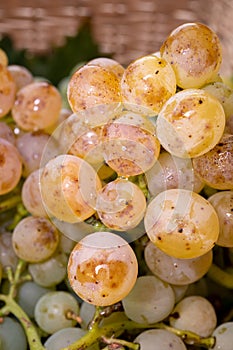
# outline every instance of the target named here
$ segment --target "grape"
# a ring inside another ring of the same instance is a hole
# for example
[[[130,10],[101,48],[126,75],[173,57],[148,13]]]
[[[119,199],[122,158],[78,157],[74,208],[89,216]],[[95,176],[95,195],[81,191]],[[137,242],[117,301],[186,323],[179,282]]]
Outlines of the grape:
[[[70,255],[68,266],[68,276],[70,284],[75,293],[85,301],[95,305],[104,306],[110,305],[119,301],[128,294],[134,285],[137,277],[138,269],[137,259],[134,252],[128,243],[122,238],[115,234],[108,232],[96,232],[87,236],[77,243]]]
[[[42,171],[40,180],[42,197],[46,208],[50,214],[63,221],[73,223],[82,221],[93,215],[95,211],[97,193],[101,187],[101,183],[96,172],[94,170],[86,161],[76,156],[63,154],[52,159],[45,165]]]
[[[87,333],[82,329],[80,328],[68,327],[60,330],[59,330],[48,337],[44,344],[46,350],[59,350],[69,346],[71,344],[79,339]],[[88,347],[87,350],[89,349]]]
[[[213,80],[213,79],[219,71],[222,60],[222,50],[220,41],[216,33],[207,26],[200,23],[186,23],[174,29],[164,41],[160,49],[161,56],[171,64],[175,73],[178,86],[184,89],[191,88],[199,88],[205,84]]]
[[[25,67],[20,65],[9,65],[7,68],[14,80],[16,85],[16,91],[20,90],[20,89],[29,84],[33,82],[33,76],[31,72]]]
[[[175,304],[177,303],[185,296],[189,286],[188,284],[186,285],[178,285],[170,284],[171,288],[172,287],[175,297]]]
[[[44,218],[30,216],[21,220],[16,226],[13,232],[12,238],[13,246],[15,252],[18,257],[28,262],[40,262],[45,260],[52,256],[56,249],[58,245],[59,241],[59,234],[55,227],[50,221]]]
[[[61,96],[57,89],[52,85],[46,82],[34,82],[27,85],[22,88],[17,92],[16,97],[12,111],[12,116],[15,121],[19,127],[26,131],[33,131],[42,130],[54,124],[58,120],[60,111],[62,106]]]
[[[191,259],[178,259],[166,254],[157,247],[150,240],[145,248],[144,255],[145,261],[151,272],[157,276],[164,281],[172,284],[179,285],[186,285],[194,282],[198,280],[206,274],[210,267],[212,262],[213,255],[212,250],[198,257]]]
[[[141,111],[140,107],[148,108],[148,113],[151,115],[158,114],[164,104],[176,91],[176,78],[173,70],[170,64],[164,59],[151,54],[137,59],[128,65],[122,77],[121,86],[122,98],[124,103],[130,103],[131,106],[136,105],[136,110]]]
[[[104,140],[103,143],[103,152],[106,163],[120,176],[124,176],[126,177],[140,174],[151,168],[159,156],[160,148],[160,144],[155,134],[155,128],[152,122],[145,116],[128,110],[121,113],[121,114],[115,121],[108,123],[104,126],[103,133]]]
[[[16,300],[19,305],[20,305],[30,318],[34,318],[34,309],[37,302],[41,296],[51,291],[50,289],[41,287],[33,281],[28,281],[19,285],[19,287],[17,291],[17,296]]]
[[[16,90],[16,86],[12,76],[11,75],[7,68],[1,64],[0,65],[0,84],[1,88],[0,95],[0,118],[6,115],[11,109],[14,103],[15,96]]]
[[[169,153],[165,151],[162,151],[159,156],[152,168],[145,172],[146,179],[149,190],[152,196],[154,196],[167,189],[180,188],[191,190],[198,193],[204,187],[204,183],[196,174],[193,169],[192,162],[189,158],[180,158],[173,156]]]
[[[9,125],[8,125],[4,122],[0,122],[0,138],[2,138],[13,144],[15,144],[15,137],[14,133],[10,127]]]
[[[0,138],[0,195],[8,193],[16,187],[21,177],[22,173],[22,161],[19,153],[16,147],[5,139]]]
[[[186,330],[193,332],[203,337],[207,337],[211,335],[215,328],[217,323],[217,319],[215,311],[212,305],[206,298],[199,296],[190,296],[183,299],[177,304],[173,310],[172,314],[170,315],[169,320],[171,326],[179,329]]]
[[[199,157],[193,159],[193,164],[194,170],[198,175],[207,185],[216,189],[223,190],[228,190],[233,189],[233,135],[228,134],[224,134],[220,140],[215,147],[208,152]]]
[[[59,246],[58,249],[62,252],[68,255],[70,254],[76,243],[75,241],[66,236],[62,234],[60,236]]]
[[[116,230],[122,231],[126,231],[131,229],[137,226],[141,221],[143,219],[146,208],[146,201],[145,197],[143,193],[139,187],[133,183],[125,179],[119,178],[114,181],[112,181],[105,185],[102,189],[98,194],[97,199],[97,212],[101,221],[109,228]]]
[[[139,276],[133,288],[130,292],[122,301],[124,311],[127,317],[136,322],[141,323],[147,323],[149,324],[161,321],[169,315],[172,310],[174,306],[175,300],[175,296],[173,291],[170,285],[164,282],[155,276]]]
[[[8,64],[8,57],[6,53],[3,49],[0,48],[0,64],[3,66],[7,66]]]
[[[39,285],[43,287],[52,287],[57,285],[63,281],[65,279],[66,275],[66,269],[68,260],[67,256],[63,253],[59,252],[56,252],[49,258],[46,261],[37,263],[33,263],[28,265],[28,269],[34,281]]]
[[[156,125],[157,127],[157,136],[162,146],[171,154],[183,158],[192,158],[197,157],[211,150],[219,141],[224,131],[225,125],[225,114],[221,103],[213,96],[204,90],[198,89],[186,89],[175,94],[165,103],[158,116]]]
[[[54,140],[46,133],[42,131],[35,132],[26,132],[19,135],[16,140],[16,146],[20,153],[22,158],[24,167],[23,168],[23,174],[25,178],[31,173],[36,170],[40,168],[40,164],[43,156],[44,148],[47,146],[48,142],[55,147],[57,146]],[[48,158],[52,157],[52,147],[46,149],[46,155]]]
[[[134,340],[134,342],[140,344],[140,350],[171,350],[169,349],[176,350],[186,350],[186,347],[182,340],[176,335],[166,330],[158,329],[150,329],[152,330],[148,330],[144,331],[137,336]]]
[[[94,59],[93,59],[88,62],[87,65],[103,67],[104,68],[115,74],[118,78],[120,81],[121,79],[125,69],[124,68],[120,63],[113,59],[108,58],[104,57],[99,57]]]
[[[220,230],[218,239],[216,243],[218,245],[225,247],[233,247],[233,191],[221,191],[214,194],[208,198],[208,201],[212,204],[216,211],[217,212],[220,224]]]
[[[6,267],[11,267],[14,272],[15,270],[18,262],[18,258],[13,248],[12,239],[12,234],[11,232],[3,231],[0,235],[0,262],[1,266],[3,269],[3,276],[6,277],[4,271]]]
[[[53,132],[57,132],[57,128],[69,117],[72,113],[70,109],[66,108],[62,108],[60,111],[59,116],[56,122],[51,126],[47,128],[45,128],[45,132],[46,132],[51,135]]]
[[[39,327],[50,335],[64,328],[71,327],[76,324],[76,320],[71,320],[66,317],[68,311],[71,311],[78,315],[79,310],[79,306],[77,301],[74,296],[67,292],[61,291],[52,291],[54,292],[49,292],[40,297],[36,304],[34,314],[35,319]]]
[[[81,323],[81,327],[84,329],[87,329],[88,326],[91,321],[92,320],[95,313],[96,307],[94,305],[84,301],[81,304],[80,309],[80,313],[79,315],[82,321]]]
[[[98,105],[112,105],[113,109],[115,108],[115,104],[121,102],[121,97],[119,80],[117,76],[112,72],[105,68],[101,66],[84,65],[77,70],[72,76],[68,84],[67,93],[68,101],[73,112],[77,112],[84,109],[88,109]]]
[[[45,217],[47,217],[47,213],[44,207],[40,189],[40,175],[41,169],[37,169],[29,174],[25,181],[24,181],[21,194],[23,203],[28,212],[34,216]]]
[[[219,222],[217,214],[210,203],[200,195],[194,192],[182,189],[170,189],[159,194],[150,202],[147,208],[144,219],[145,227],[148,236],[155,245],[165,253],[179,259],[189,258],[195,258],[204,254],[211,250],[218,239],[219,231]]]
[[[214,331],[212,335],[215,337],[216,341],[216,342],[213,348],[211,349],[216,350],[230,350],[232,349],[233,337],[233,322],[227,322],[220,324]]]
[[[28,349],[26,336],[22,327],[21,324],[14,319],[9,317],[4,317],[2,322],[0,324],[0,346],[2,350],[11,350],[15,349],[20,350],[26,350]]]

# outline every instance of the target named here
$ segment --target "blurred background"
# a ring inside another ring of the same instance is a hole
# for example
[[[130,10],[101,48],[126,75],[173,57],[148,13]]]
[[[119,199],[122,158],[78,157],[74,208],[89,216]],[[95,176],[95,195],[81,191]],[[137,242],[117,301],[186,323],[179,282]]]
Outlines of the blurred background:
[[[60,83],[62,79],[68,76],[76,66],[95,57],[105,56],[113,58],[126,66],[130,61],[148,53],[158,51],[162,42],[171,31],[180,24],[187,22],[198,21],[208,25],[217,32],[222,43],[224,60],[222,66],[222,75],[231,76],[233,69],[233,61],[232,57],[233,49],[233,0],[227,0],[127,0],[0,0],[0,47],[7,52],[10,64],[20,64],[26,66],[34,75],[45,77],[56,85]]]

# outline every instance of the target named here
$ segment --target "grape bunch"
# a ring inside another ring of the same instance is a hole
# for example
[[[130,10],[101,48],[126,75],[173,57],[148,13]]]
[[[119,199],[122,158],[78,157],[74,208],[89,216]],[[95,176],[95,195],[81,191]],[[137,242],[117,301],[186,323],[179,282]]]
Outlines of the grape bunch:
[[[35,78],[26,67],[9,64],[7,54],[0,48],[0,302],[0,349],[5,350],[162,350],[198,350],[206,348],[216,350],[232,350],[233,328],[233,91],[221,75],[222,48],[219,38],[212,29],[201,23],[186,23],[173,30],[163,42],[159,50],[138,58],[124,67],[113,59],[102,57],[96,58],[76,68],[69,77],[65,98],[51,82]]]

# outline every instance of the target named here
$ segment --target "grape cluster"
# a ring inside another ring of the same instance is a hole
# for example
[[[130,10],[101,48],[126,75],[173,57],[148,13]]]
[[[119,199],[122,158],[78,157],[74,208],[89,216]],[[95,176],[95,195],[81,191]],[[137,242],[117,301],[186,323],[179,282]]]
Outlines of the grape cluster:
[[[49,82],[36,79],[25,67],[9,65],[7,55],[0,48],[0,289],[0,348],[4,350],[111,350],[115,349],[152,350],[197,350],[205,348],[216,350],[232,350],[233,334],[233,302],[231,292],[233,286],[233,91],[220,74],[222,55],[220,39],[212,29],[201,23],[187,23],[174,29],[163,42],[159,51],[140,57],[125,67],[113,59],[101,57],[85,63],[73,71],[68,80],[66,102],[70,108],[63,108],[64,98],[58,88]]]

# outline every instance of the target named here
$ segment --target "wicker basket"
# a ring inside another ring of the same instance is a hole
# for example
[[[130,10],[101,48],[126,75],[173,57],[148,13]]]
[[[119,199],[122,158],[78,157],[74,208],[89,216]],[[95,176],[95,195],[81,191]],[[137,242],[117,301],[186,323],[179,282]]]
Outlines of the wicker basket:
[[[233,70],[233,63],[231,59],[233,50],[233,23],[231,19],[233,12],[233,2],[229,0],[175,0],[84,0],[58,0],[54,1],[42,0],[9,0],[0,2],[0,34],[8,34],[14,41],[16,48],[24,48],[35,54],[47,53],[53,46],[64,45],[66,37],[76,35],[81,25],[88,19],[92,26],[93,35],[103,54],[109,54],[121,63],[126,65],[132,60],[144,54],[158,51],[162,41],[169,33],[173,29],[184,22],[199,21],[207,24],[217,32],[222,42],[224,59],[222,69],[224,74],[231,74]]]

